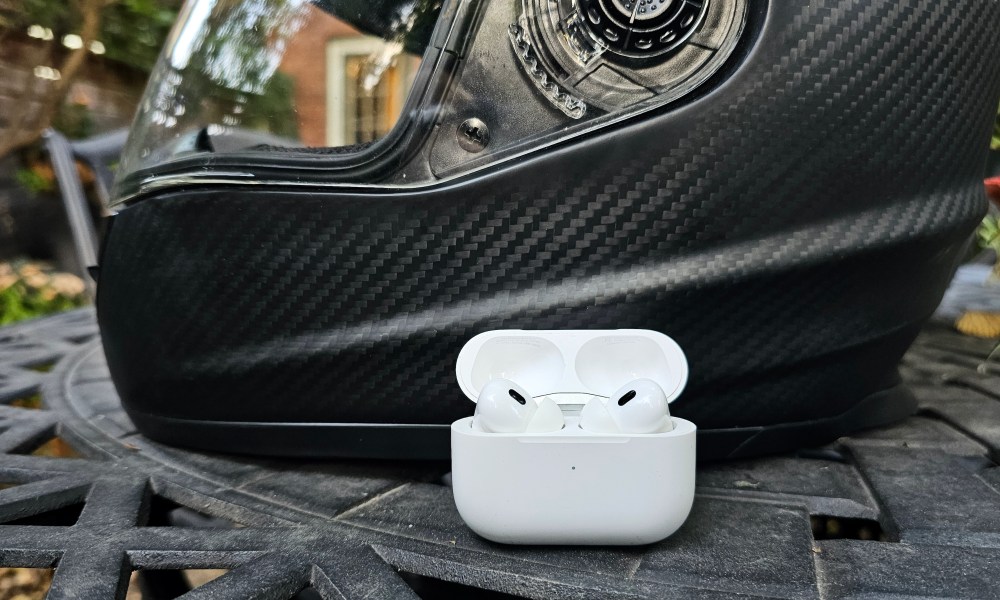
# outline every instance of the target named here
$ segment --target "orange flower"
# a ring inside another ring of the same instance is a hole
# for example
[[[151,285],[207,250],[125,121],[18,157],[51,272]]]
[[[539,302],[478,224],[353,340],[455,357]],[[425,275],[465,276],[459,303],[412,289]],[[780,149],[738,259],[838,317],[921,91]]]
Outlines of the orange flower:
[[[987,195],[993,203],[1000,207],[1000,176],[994,176],[996,177],[989,178],[984,181]]]

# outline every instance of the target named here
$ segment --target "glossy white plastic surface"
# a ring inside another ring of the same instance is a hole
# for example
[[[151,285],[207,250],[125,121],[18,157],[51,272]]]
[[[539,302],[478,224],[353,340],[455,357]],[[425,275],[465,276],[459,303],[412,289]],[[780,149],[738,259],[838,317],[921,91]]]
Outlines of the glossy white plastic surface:
[[[483,537],[496,542],[522,544],[636,545],[657,542],[674,533],[685,522],[693,503],[695,484],[695,425],[675,417],[673,431],[657,434],[589,434],[578,427],[576,419],[569,418],[565,430],[552,434],[496,434],[474,431],[470,416],[452,424],[452,474],[455,503],[462,518],[471,529]]]
[[[695,424],[674,416],[672,431],[648,434],[594,433],[580,428],[578,409],[594,396],[606,396],[633,379],[651,378],[663,388],[669,401],[679,396],[687,380],[687,365],[682,351],[670,338],[660,333],[638,330],[590,331],[507,331],[486,332],[470,340],[459,354],[456,369],[461,389],[474,401],[487,381],[500,378],[513,380],[533,395],[554,398],[564,412],[565,428],[545,433],[489,433],[474,428],[472,416],[455,422],[451,427],[453,492],[460,516],[474,532],[492,541],[519,544],[637,545],[659,541],[675,532],[685,522],[693,503],[695,484]]]
[[[473,401],[477,400],[479,391],[489,380],[501,378],[513,380],[534,396],[551,396],[559,404],[585,404],[588,396],[608,396],[621,386],[633,380],[647,378],[657,382],[671,402],[679,396],[687,382],[688,370],[686,359],[680,347],[670,338],[662,333],[646,330],[497,330],[479,334],[467,342],[457,358],[456,372],[461,389]]]

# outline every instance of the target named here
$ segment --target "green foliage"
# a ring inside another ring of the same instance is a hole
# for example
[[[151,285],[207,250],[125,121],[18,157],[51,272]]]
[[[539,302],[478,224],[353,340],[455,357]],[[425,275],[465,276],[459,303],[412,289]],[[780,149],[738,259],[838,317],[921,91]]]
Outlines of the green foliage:
[[[1000,218],[994,215],[987,215],[983,220],[977,230],[977,240],[980,247],[984,249],[990,248],[996,251],[1000,256]]]
[[[148,73],[154,66],[165,39],[177,15],[179,4],[178,0],[122,0],[105,10],[102,29],[101,40],[105,45],[107,58],[131,66]]]
[[[181,0],[117,0],[103,10],[101,32],[97,39],[105,45],[107,58],[130,66],[148,73],[154,65],[162,45],[176,17]],[[79,17],[67,0],[21,0],[14,3],[14,8],[0,9],[0,27],[13,30],[23,30],[35,24],[51,29],[55,40],[61,39],[64,35],[76,32],[79,26]]]
[[[301,4],[282,0],[254,0],[250,2],[225,1],[217,3],[208,18],[207,35],[197,41],[189,62],[178,68],[183,80],[183,93],[175,94],[173,100],[187,113],[197,112],[205,122],[241,129],[262,131],[294,139],[298,137],[297,120],[294,108],[294,81],[277,70],[287,42],[305,22]],[[198,106],[184,106],[189,101],[199,102]],[[167,114],[179,112],[175,106]]]
[[[0,263],[0,326],[22,320],[33,318],[82,306],[88,303],[83,282],[76,276],[64,273],[55,273],[41,265],[27,262],[13,263]]]
[[[52,0],[21,0],[20,5],[16,2],[13,8],[5,11],[4,18],[5,27],[17,28],[33,24],[38,24],[49,27],[56,31],[57,27],[61,29],[69,27],[72,23],[70,16],[70,10],[67,2],[60,2]]]
[[[998,257],[997,261],[993,267],[993,271],[994,277],[1000,277],[1000,218],[994,215],[987,215],[983,220],[977,230],[977,241],[980,248],[985,249],[989,248],[994,250]]]
[[[54,187],[54,182],[43,176],[33,169],[27,168],[23,168],[16,171],[15,176],[22,188],[33,197],[45,192],[53,191]]]
[[[259,95],[250,95],[243,107],[242,123],[246,127],[263,131],[268,131],[273,134],[291,139],[297,139],[299,135],[298,124],[293,102],[294,82],[290,77],[277,71],[264,87],[263,92]]]
[[[55,116],[52,123],[53,127],[71,139],[79,139],[87,137],[94,134],[94,122],[89,107],[84,104],[72,102],[63,105],[60,110]]]

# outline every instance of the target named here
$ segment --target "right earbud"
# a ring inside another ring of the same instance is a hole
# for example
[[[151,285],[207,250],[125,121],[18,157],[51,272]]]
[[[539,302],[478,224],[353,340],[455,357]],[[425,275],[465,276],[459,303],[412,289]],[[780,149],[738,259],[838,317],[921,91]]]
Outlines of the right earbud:
[[[651,379],[637,379],[620,388],[606,400],[598,398],[593,399],[582,409],[580,425],[582,429],[597,433],[659,433],[671,431],[672,426],[667,399],[661,387]]]
[[[473,420],[473,427],[489,433],[538,433],[556,431],[562,428],[564,423],[561,411],[556,403],[549,398],[543,398],[539,403],[523,388],[512,381],[504,379],[495,379],[488,382],[480,391]]]

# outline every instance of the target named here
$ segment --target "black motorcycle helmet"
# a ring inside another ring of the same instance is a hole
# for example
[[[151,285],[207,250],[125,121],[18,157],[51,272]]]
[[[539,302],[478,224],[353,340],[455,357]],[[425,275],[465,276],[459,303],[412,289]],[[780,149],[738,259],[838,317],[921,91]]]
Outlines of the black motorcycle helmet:
[[[898,361],[939,301],[970,234],[986,209],[981,177],[1000,88],[1000,4],[991,0],[962,0],[948,4],[903,0],[188,0],[147,90],[119,169],[114,220],[105,239],[99,273],[98,312],[108,363],[125,407],[141,432],[163,442],[222,451],[276,455],[441,458],[448,456],[448,424],[474,410],[454,380],[455,358],[466,339],[490,329],[641,328],[666,332],[686,350],[690,385],[671,411],[699,425],[699,458],[739,457],[822,443],[850,431],[904,417],[916,406],[897,375]]]

